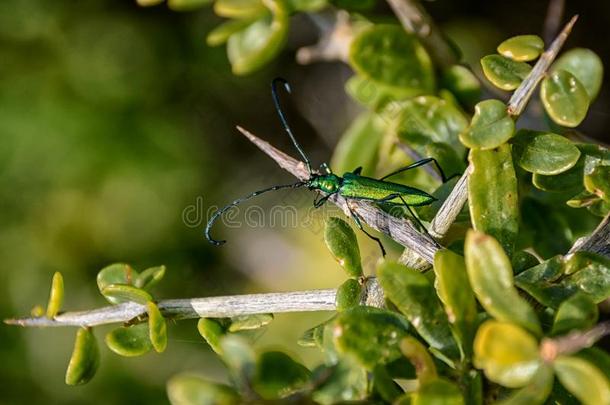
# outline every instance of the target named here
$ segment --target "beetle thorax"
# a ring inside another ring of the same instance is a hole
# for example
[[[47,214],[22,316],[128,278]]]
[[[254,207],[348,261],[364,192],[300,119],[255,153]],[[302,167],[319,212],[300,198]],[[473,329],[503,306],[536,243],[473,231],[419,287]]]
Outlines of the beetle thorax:
[[[338,191],[341,186],[341,178],[333,174],[327,174],[323,175],[320,175],[313,178],[310,183],[310,188],[317,189],[326,193],[334,193]]]

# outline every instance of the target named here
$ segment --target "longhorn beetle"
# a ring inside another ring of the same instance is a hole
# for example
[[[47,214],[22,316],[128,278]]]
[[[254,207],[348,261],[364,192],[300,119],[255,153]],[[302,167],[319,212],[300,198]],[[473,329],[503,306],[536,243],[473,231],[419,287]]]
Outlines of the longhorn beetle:
[[[287,121],[280,104],[277,89],[278,83],[283,85],[286,91],[290,94],[290,87],[287,81],[281,78],[275,78],[271,85],[273,101],[283,127],[309,171],[309,179],[286,185],[278,185],[254,192],[227,205],[215,212],[206,226],[205,233],[207,240],[214,245],[223,245],[226,241],[215,240],[209,235],[213,225],[226,211],[245,201],[264,193],[281,189],[306,187],[311,190],[315,190],[324,193],[320,198],[314,201],[314,208],[320,208],[332,195],[338,195],[347,199],[360,200],[405,207],[418,225],[425,229],[410,207],[429,205],[437,199],[421,190],[401,184],[385,181],[388,178],[403,172],[426,164],[431,162],[435,164],[444,182],[446,179],[441,167],[434,158],[425,158],[393,172],[379,179],[361,176],[362,166],[340,177],[333,173],[327,164],[323,163],[320,167],[323,173],[318,173],[312,170],[311,162],[297,141]],[[386,252],[380,240],[366,231],[357,215],[348,204],[348,210],[359,229],[379,244],[381,251],[384,256]]]

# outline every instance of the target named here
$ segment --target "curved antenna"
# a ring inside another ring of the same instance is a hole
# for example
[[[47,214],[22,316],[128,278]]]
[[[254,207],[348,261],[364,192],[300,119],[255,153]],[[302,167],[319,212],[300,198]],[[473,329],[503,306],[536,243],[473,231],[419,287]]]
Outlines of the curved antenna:
[[[265,189],[254,192],[244,197],[238,199],[227,205],[215,212],[211,218],[208,222],[205,229],[205,235],[208,241],[212,244],[218,246],[223,244],[227,241],[223,240],[217,240],[213,239],[210,235],[211,228],[217,220],[219,218],[228,210],[240,204],[245,201],[264,193],[281,189],[290,188],[296,188],[304,186],[306,182],[301,181],[296,183],[284,185],[279,185],[275,186]]]
[[[288,123],[284,113],[281,106],[277,92],[277,84],[281,83],[287,92],[291,94],[291,89],[289,83],[283,78],[278,77],[273,80],[271,85],[272,89],[272,95],[276,110],[284,128],[298,152],[306,165],[308,170],[310,174],[313,174],[310,161],[297,141]]]

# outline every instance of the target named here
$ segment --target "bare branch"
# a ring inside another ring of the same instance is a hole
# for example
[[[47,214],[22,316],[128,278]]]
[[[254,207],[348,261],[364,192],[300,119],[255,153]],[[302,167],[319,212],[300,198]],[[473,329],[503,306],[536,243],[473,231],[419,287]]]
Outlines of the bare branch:
[[[320,27],[320,39],[315,45],[300,48],[297,52],[296,56],[297,62],[304,65],[322,61],[341,61],[347,63],[350,45],[354,36],[353,28],[350,22],[349,13],[343,10],[339,10],[335,15],[335,18],[332,24],[318,24]],[[309,15],[315,22],[322,17],[315,15]]]
[[[346,216],[350,216],[350,208],[367,224],[372,228],[387,235],[400,244],[413,250],[420,256],[429,263],[433,262],[435,252],[441,248],[439,244],[427,235],[419,232],[410,221],[392,216],[374,205],[364,201],[344,198],[335,194],[328,199],[344,211]],[[309,174],[304,163],[293,158],[252,134],[248,131],[238,126],[237,129],[261,150],[278,163],[278,165],[300,179],[305,180],[309,179]]]
[[[432,222],[429,231],[433,237],[440,239],[444,237],[466,203],[468,196],[468,178],[471,172],[471,166],[469,166],[462,175],[447,198],[443,203]]]
[[[571,248],[568,253],[574,253],[578,251],[586,251],[599,254],[610,258],[610,214],[608,214],[601,222],[591,235],[578,239],[574,245]]]
[[[509,101],[507,110],[509,114],[515,117],[520,115],[524,110],[534,91],[538,84],[543,78],[564,44],[574,25],[578,18],[576,14],[566,25],[560,34],[555,39],[546,51],[541,56],[530,73],[515,91]]]
[[[592,328],[586,331],[576,331],[564,336],[553,338],[546,338],[542,340],[540,347],[541,356],[545,361],[551,363],[558,355],[568,355],[592,346],[603,337],[610,334],[610,322],[606,321],[598,324]]]
[[[456,54],[435,24],[430,16],[420,4],[414,0],[386,0],[406,31],[417,35],[434,60],[442,67],[449,67],[457,62]]]

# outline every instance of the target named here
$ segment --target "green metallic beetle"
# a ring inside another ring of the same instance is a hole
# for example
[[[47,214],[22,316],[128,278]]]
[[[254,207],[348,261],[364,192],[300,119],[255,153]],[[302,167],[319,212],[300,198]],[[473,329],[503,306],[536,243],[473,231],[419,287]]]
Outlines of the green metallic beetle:
[[[441,167],[434,158],[423,159],[389,174],[380,179],[376,179],[360,175],[362,166],[340,177],[333,173],[325,162],[319,168],[325,172],[321,174],[313,171],[310,161],[296,140],[282,110],[277,93],[277,83],[282,84],[287,91],[291,92],[288,82],[278,77],[272,81],[272,95],[276,109],[283,126],[306,166],[310,175],[308,180],[285,185],[279,185],[254,192],[229,204],[215,212],[207,224],[205,234],[209,242],[215,245],[221,245],[227,242],[213,239],[210,235],[210,231],[214,223],[229,209],[236,206],[245,201],[264,193],[281,189],[306,187],[311,190],[316,190],[325,194],[314,202],[314,208],[320,208],[332,195],[338,195],[347,199],[370,201],[371,202],[406,207],[413,219],[425,230],[421,223],[410,207],[429,205],[437,199],[422,190],[397,183],[389,182],[383,180],[400,173],[424,165],[431,162],[435,164],[444,182],[446,179]],[[385,250],[380,240],[366,231],[363,227],[359,218],[348,205],[350,213],[359,229],[378,243],[385,257]]]

